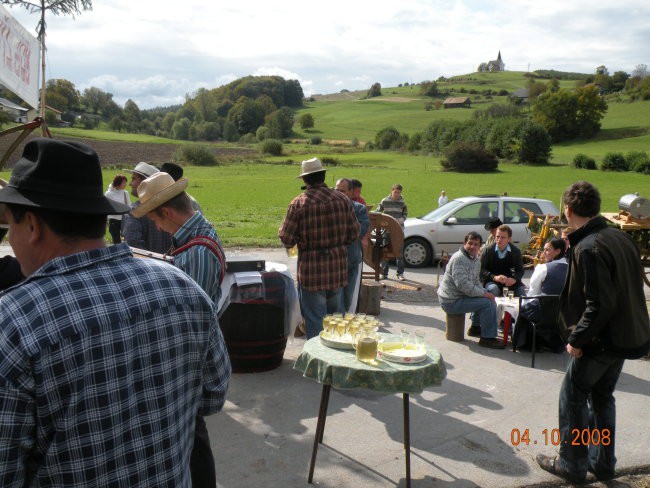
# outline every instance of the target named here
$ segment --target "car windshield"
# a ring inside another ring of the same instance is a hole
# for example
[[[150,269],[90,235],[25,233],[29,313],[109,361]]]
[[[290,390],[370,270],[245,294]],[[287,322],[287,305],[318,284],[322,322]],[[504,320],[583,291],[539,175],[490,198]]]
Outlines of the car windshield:
[[[441,216],[445,215],[451,212],[459,207],[465,203],[459,200],[453,200],[440,207],[432,211],[428,214],[420,218],[423,220],[434,221],[438,220]]]

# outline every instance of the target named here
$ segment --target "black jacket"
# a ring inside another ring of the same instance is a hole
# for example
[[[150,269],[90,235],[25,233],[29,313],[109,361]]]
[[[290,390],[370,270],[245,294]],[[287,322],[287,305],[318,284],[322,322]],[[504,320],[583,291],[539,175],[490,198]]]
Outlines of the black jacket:
[[[494,281],[495,276],[500,275],[504,275],[508,277],[513,278],[517,281],[516,286],[522,285],[522,278],[524,274],[523,261],[521,251],[511,242],[509,251],[504,259],[499,259],[495,250],[496,244],[485,250],[481,256],[481,271],[480,276],[483,284]],[[500,288],[504,285],[499,284]]]
[[[560,298],[560,329],[565,339],[574,347],[582,349],[585,354],[595,354],[606,352],[625,358],[638,358],[647,354],[650,348],[650,323],[643,288],[642,270],[639,250],[628,234],[608,226],[606,218],[598,216],[570,234],[569,266],[566,283]]]

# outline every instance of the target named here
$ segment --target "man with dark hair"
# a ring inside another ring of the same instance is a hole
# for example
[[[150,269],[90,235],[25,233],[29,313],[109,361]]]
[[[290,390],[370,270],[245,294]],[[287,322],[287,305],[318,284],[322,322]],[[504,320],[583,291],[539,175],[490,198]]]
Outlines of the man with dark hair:
[[[362,182],[357,179],[351,179],[352,189],[352,195],[351,199],[355,202],[365,205],[367,204],[361,195],[362,187]]]
[[[394,184],[389,195],[382,200],[376,210],[390,216],[397,220],[404,230],[404,223],[408,215],[408,209],[405,201],[402,195],[403,188],[401,184]],[[396,259],[397,272],[396,276],[399,281],[404,281],[404,266],[403,249],[400,248],[399,255]],[[389,269],[389,261],[385,261],[381,263],[382,271],[382,278],[387,280]]]
[[[615,400],[613,394],[625,360],[644,357],[650,349],[650,326],[644,291],[639,249],[628,234],[609,226],[607,220],[599,215],[601,199],[598,190],[587,181],[579,181],[568,187],[563,196],[566,218],[573,231],[569,235],[570,245],[568,274],[560,299],[560,328],[567,342],[566,349],[571,356],[560,392],[559,405],[560,451],[556,457],[539,454],[536,460],[542,468],[573,483],[582,483],[590,470],[600,481],[615,477]],[[572,442],[576,433],[590,432],[594,440],[598,434],[599,443]]]
[[[350,198],[328,187],[325,183],[325,171],[319,159],[313,158],[302,162],[300,176],[306,185],[306,191],[293,199],[289,206],[283,223],[279,230],[278,235],[285,248],[298,247],[298,287],[301,309],[305,322],[308,339],[317,336],[322,329],[322,318],[329,313],[343,312],[343,289],[348,283],[348,255],[347,246],[359,237],[359,227]]]
[[[168,173],[160,172],[144,180],[137,189],[141,204],[131,212],[137,217],[148,216],[158,229],[163,230],[173,236],[174,251],[170,252],[174,259],[174,265],[183,270],[209,295],[216,307],[221,297],[220,285],[225,272],[225,256],[218,236],[212,224],[206,220],[200,212],[194,210],[188,195],[185,190],[189,181],[184,177],[175,182]],[[216,471],[207,428],[203,416],[198,415],[196,419],[195,439],[190,464],[193,488],[216,487]]]
[[[105,198],[98,155],[86,145],[38,138],[27,143],[21,159],[16,163],[8,186],[0,191],[0,202],[7,205],[4,215],[10,226],[10,241],[26,279],[0,296],[0,407],[0,484],[4,487],[41,486],[77,487],[84,486],[190,486],[190,458],[196,414],[209,415],[222,409],[230,376],[230,362],[216,318],[216,311],[210,299],[189,277],[169,264],[156,260],[135,258],[126,244],[105,246],[106,216],[129,212],[129,206]]]
[[[483,244],[480,250],[481,256],[485,251],[487,249],[494,246],[496,243],[495,238],[497,229],[504,223],[497,217],[492,217],[484,226],[485,230],[490,232],[486,240]]]
[[[515,292],[515,296],[519,297],[525,295],[525,286],[522,281],[524,271],[522,254],[518,247],[511,243],[512,237],[512,229],[506,225],[501,225],[496,229],[495,240],[495,245],[485,250],[481,257],[481,278],[486,289],[495,296],[502,296],[503,288],[507,287]]]
[[[450,258],[438,290],[438,296],[443,310],[448,314],[461,314],[473,312],[473,320],[479,320],[482,325],[479,346],[497,349],[504,349],[504,344],[496,338],[497,334],[497,310],[494,295],[482,286],[479,275],[481,267],[479,255],[482,238],[477,232],[471,231],[464,237],[464,245]]]
[[[344,289],[343,295],[344,299],[344,309],[352,314],[356,312],[357,299],[361,274],[363,263],[363,258],[361,241],[361,237],[352,242],[348,247],[348,282]],[[360,226],[360,236],[365,235],[369,228],[370,224],[366,206],[353,200],[352,203],[357,220]],[[336,190],[352,199],[352,181],[346,178],[341,178],[336,183]]]
[[[157,229],[154,223],[145,216],[138,218],[132,213],[124,216],[123,232],[124,240],[132,247],[149,251],[161,254],[166,254],[171,247],[172,239],[169,233]],[[159,171],[156,167],[144,162],[139,162],[133,170],[124,170],[132,174],[130,186],[132,195],[138,198],[138,188],[142,181]],[[131,205],[132,211],[140,205],[140,201],[138,200]]]

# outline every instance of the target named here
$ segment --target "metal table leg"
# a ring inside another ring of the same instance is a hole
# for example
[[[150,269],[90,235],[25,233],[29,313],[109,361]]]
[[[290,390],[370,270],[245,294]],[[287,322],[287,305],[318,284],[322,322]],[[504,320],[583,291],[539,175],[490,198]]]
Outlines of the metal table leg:
[[[308,478],[308,483],[312,483],[316,459],[318,447],[318,444],[323,442],[322,441],[324,430],[330,391],[332,386],[330,385],[323,384],[318,418],[310,466]]]
[[[404,428],[404,442],[405,456],[406,478],[406,488],[410,488],[411,484],[410,454],[410,428],[409,405],[409,393],[403,393],[403,406]]]

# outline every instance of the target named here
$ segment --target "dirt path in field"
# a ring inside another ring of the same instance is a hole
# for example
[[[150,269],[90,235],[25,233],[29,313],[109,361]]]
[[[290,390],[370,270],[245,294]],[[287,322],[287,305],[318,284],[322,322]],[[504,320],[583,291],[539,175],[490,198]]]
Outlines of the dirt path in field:
[[[98,153],[102,166],[122,165],[127,166],[135,165],[140,161],[145,161],[158,166],[165,162],[171,161],[173,154],[183,142],[179,141],[179,144],[140,143],[119,141],[107,141],[67,137],[55,137],[56,139],[81,142],[91,147]],[[218,161],[230,160],[242,158],[254,158],[258,153],[253,149],[210,147]],[[21,156],[25,143],[38,136],[32,134],[15,150],[3,169],[11,168]],[[4,154],[15,139],[15,133],[8,136],[0,137],[0,154]]]

